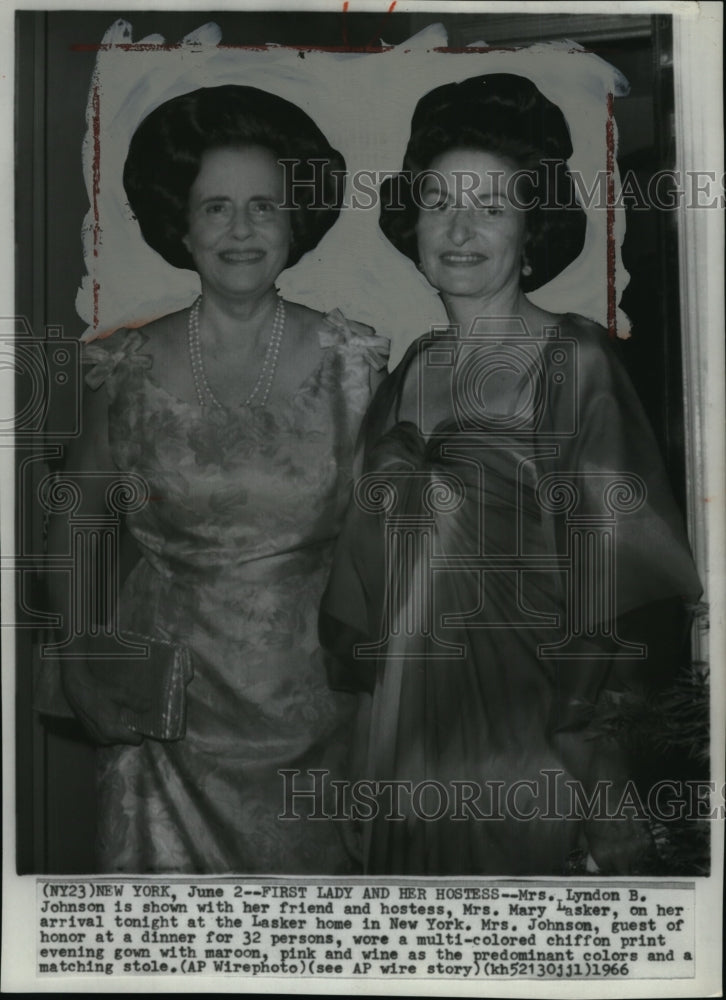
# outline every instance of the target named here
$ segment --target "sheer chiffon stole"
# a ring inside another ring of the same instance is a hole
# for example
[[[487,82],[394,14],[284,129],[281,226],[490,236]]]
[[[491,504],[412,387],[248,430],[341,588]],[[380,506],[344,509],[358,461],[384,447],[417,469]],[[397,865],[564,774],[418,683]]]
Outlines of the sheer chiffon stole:
[[[408,580],[420,579],[421,566],[408,566],[406,580],[392,563],[384,586],[398,594],[400,619],[414,599],[432,602],[425,612],[430,624],[441,611],[467,613],[474,620],[444,631],[447,640],[459,644],[458,654],[447,658],[430,634],[391,634],[378,669],[368,751],[368,777],[378,780],[437,781],[446,785],[459,780],[482,781],[488,762],[504,778],[518,779],[535,743],[543,741],[552,690],[535,652],[538,637],[532,630],[506,636],[502,629],[511,621],[512,609],[523,602],[519,574],[461,570],[439,573],[427,596],[407,594]],[[426,482],[458,480],[464,497],[457,512],[434,518],[434,544],[438,552],[452,556],[512,554],[521,543],[541,553],[553,544],[553,526],[544,524],[533,494],[535,471],[522,470],[522,460],[534,454],[533,439],[499,440],[499,448],[485,447],[492,439],[484,434],[472,448],[472,436],[461,435],[452,410],[435,425],[428,440],[415,423],[401,419],[403,387],[420,355],[416,349],[380,393],[368,422],[368,470],[419,473],[397,483],[398,494],[404,493],[403,508],[410,514],[422,513],[421,495]],[[465,853],[453,862],[475,871],[484,865],[477,844],[480,832],[452,838],[446,823],[418,822],[409,802],[406,819],[366,825],[367,858],[371,870],[444,871],[453,851]],[[528,577],[529,606],[552,613],[560,600],[559,581],[549,572]],[[390,796],[382,795],[378,806],[390,809]],[[476,617],[482,609],[494,628]],[[486,538],[481,532],[486,498]],[[507,729],[513,726],[520,730],[513,738]]]

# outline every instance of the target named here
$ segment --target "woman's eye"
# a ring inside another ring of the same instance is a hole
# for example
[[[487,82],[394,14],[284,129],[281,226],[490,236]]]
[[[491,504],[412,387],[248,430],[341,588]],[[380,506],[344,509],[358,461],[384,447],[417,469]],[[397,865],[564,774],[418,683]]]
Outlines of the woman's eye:
[[[205,207],[205,213],[210,216],[219,216],[228,214],[228,207],[226,203],[222,202],[210,202]]]
[[[276,206],[270,201],[256,201],[251,204],[250,209],[253,215],[264,215],[272,213],[275,209]]]
[[[499,205],[493,205],[484,205],[480,206],[481,209],[484,215],[488,217],[496,217],[500,216],[504,214],[504,210],[503,206]]]
[[[437,212],[446,211],[450,207],[450,203],[445,199],[439,199],[424,203],[426,210],[434,212],[439,211]]]

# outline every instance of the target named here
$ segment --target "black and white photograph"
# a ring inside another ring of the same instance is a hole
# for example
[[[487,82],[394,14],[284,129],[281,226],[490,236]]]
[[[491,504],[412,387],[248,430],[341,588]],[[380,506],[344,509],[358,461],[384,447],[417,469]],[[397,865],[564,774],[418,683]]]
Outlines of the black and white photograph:
[[[19,992],[280,992],[479,996],[720,996],[724,794],[724,411],[722,6],[714,3],[398,3],[138,4],[29,5],[3,14],[9,71],[0,81],[8,156],[2,330],[3,905],[3,990]]]

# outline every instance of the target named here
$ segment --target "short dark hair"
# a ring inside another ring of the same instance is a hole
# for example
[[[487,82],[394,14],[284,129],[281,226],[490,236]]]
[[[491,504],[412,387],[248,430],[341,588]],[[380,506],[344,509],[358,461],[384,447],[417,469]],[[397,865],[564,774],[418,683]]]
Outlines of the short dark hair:
[[[527,241],[524,249],[533,272],[519,280],[524,291],[531,291],[555,277],[580,254],[585,241],[586,215],[576,200],[573,181],[565,163],[573,152],[569,130],[561,110],[544,97],[530,80],[513,74],[486,74],[436,88],[419,100],[413,116],[410,136],[401,172],[386,180],[381,188],[380,228],[394,247],[417,263],[419,259],[415,229],[419,210],[414,198],[414,179],[441,155],[453,149],[478,149],[509,159],[519,170],[533,171],[533,190],[528,193],[534,207],[527,209]]]
[[[189,194],[206,152],[216,148],[259,146],[270,150],[277,158],[295,160],[295,166],[285,171],[288,203],[292,205],[292,241],[287,267],[297,262],[302,255],[315,247],[337,219],[343,196],[343,185],[335,175],[346,168],[343,156],[332,147],[312,119],[293,103],[254,87],[230,85],[196,90],[167,101],[149,114],[140,124],[132,137],[122,179],[128,200],[146,242],[174,267],[194,269],[194,263],[182,241],[188,230]]]

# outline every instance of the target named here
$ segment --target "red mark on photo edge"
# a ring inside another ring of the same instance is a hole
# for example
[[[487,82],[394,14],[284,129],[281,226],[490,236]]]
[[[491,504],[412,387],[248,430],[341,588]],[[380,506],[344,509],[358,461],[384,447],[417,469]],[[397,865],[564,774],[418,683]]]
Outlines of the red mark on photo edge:
[[[98,81],[94,80],[92,92],[92,127],[93,143],[92,176],[93,252],[94,262],[98,255],[98,248],[100,240],[99,200],[100,184],[100,156],[101,152],[100,133],[100,92]],[[99,300],[99,283],[94,275],[93,280],[93,325],[94,331],[98,326]]]
[[[445,46],[438,46],[426,51],[451,54],[476,54],[489,53],[497,51],[504,52],[511,52],[521,50],[529,47],[524,44],[515,44],[513,45],[503,45],[481,46],[468,45],[463,47]],[[575,55],[590,54],[589,50],[571,48],[573,49],[562,49],[563,53]]]
[[[370,43],[379,37],[387,19],[393,12],[397,4],[397,0],[392,0],[378,27],[377,27],[372,39],[368,44],[367,48],[370,49],[374,46]],[[347,1],[344,5],[344,10],[348,8]]]
[[[607,211],[606,223],[607,241],[607,317],[608,333],[611,338],[615,338],[617,334],[616,321],[616,304],[615,273],[616,253],[614,233],[614,144],[614,96],[610,92],[607,99],[606,146]]]
[[[386,18],[393,12],[397,4],[397,0],[392,0],[379,26],[377,27],[372,39],[367,45],[363,47],[362,51],[374,51],[381,50],[382,46],[376,46],[372,44],[379,35],[385,23]],[[344,48],[353,51],[349,44],[349,39],[347,27],[347,15],[349,11],[349,0],[344,0],[342,7],[342,23],[341,30]]]
[[[341,29],[343,45],[348,46],[349,41],[348,37],[346,16],[348,11],[349,5],[348,0],[344,0],[342,8],[342,27]]]

